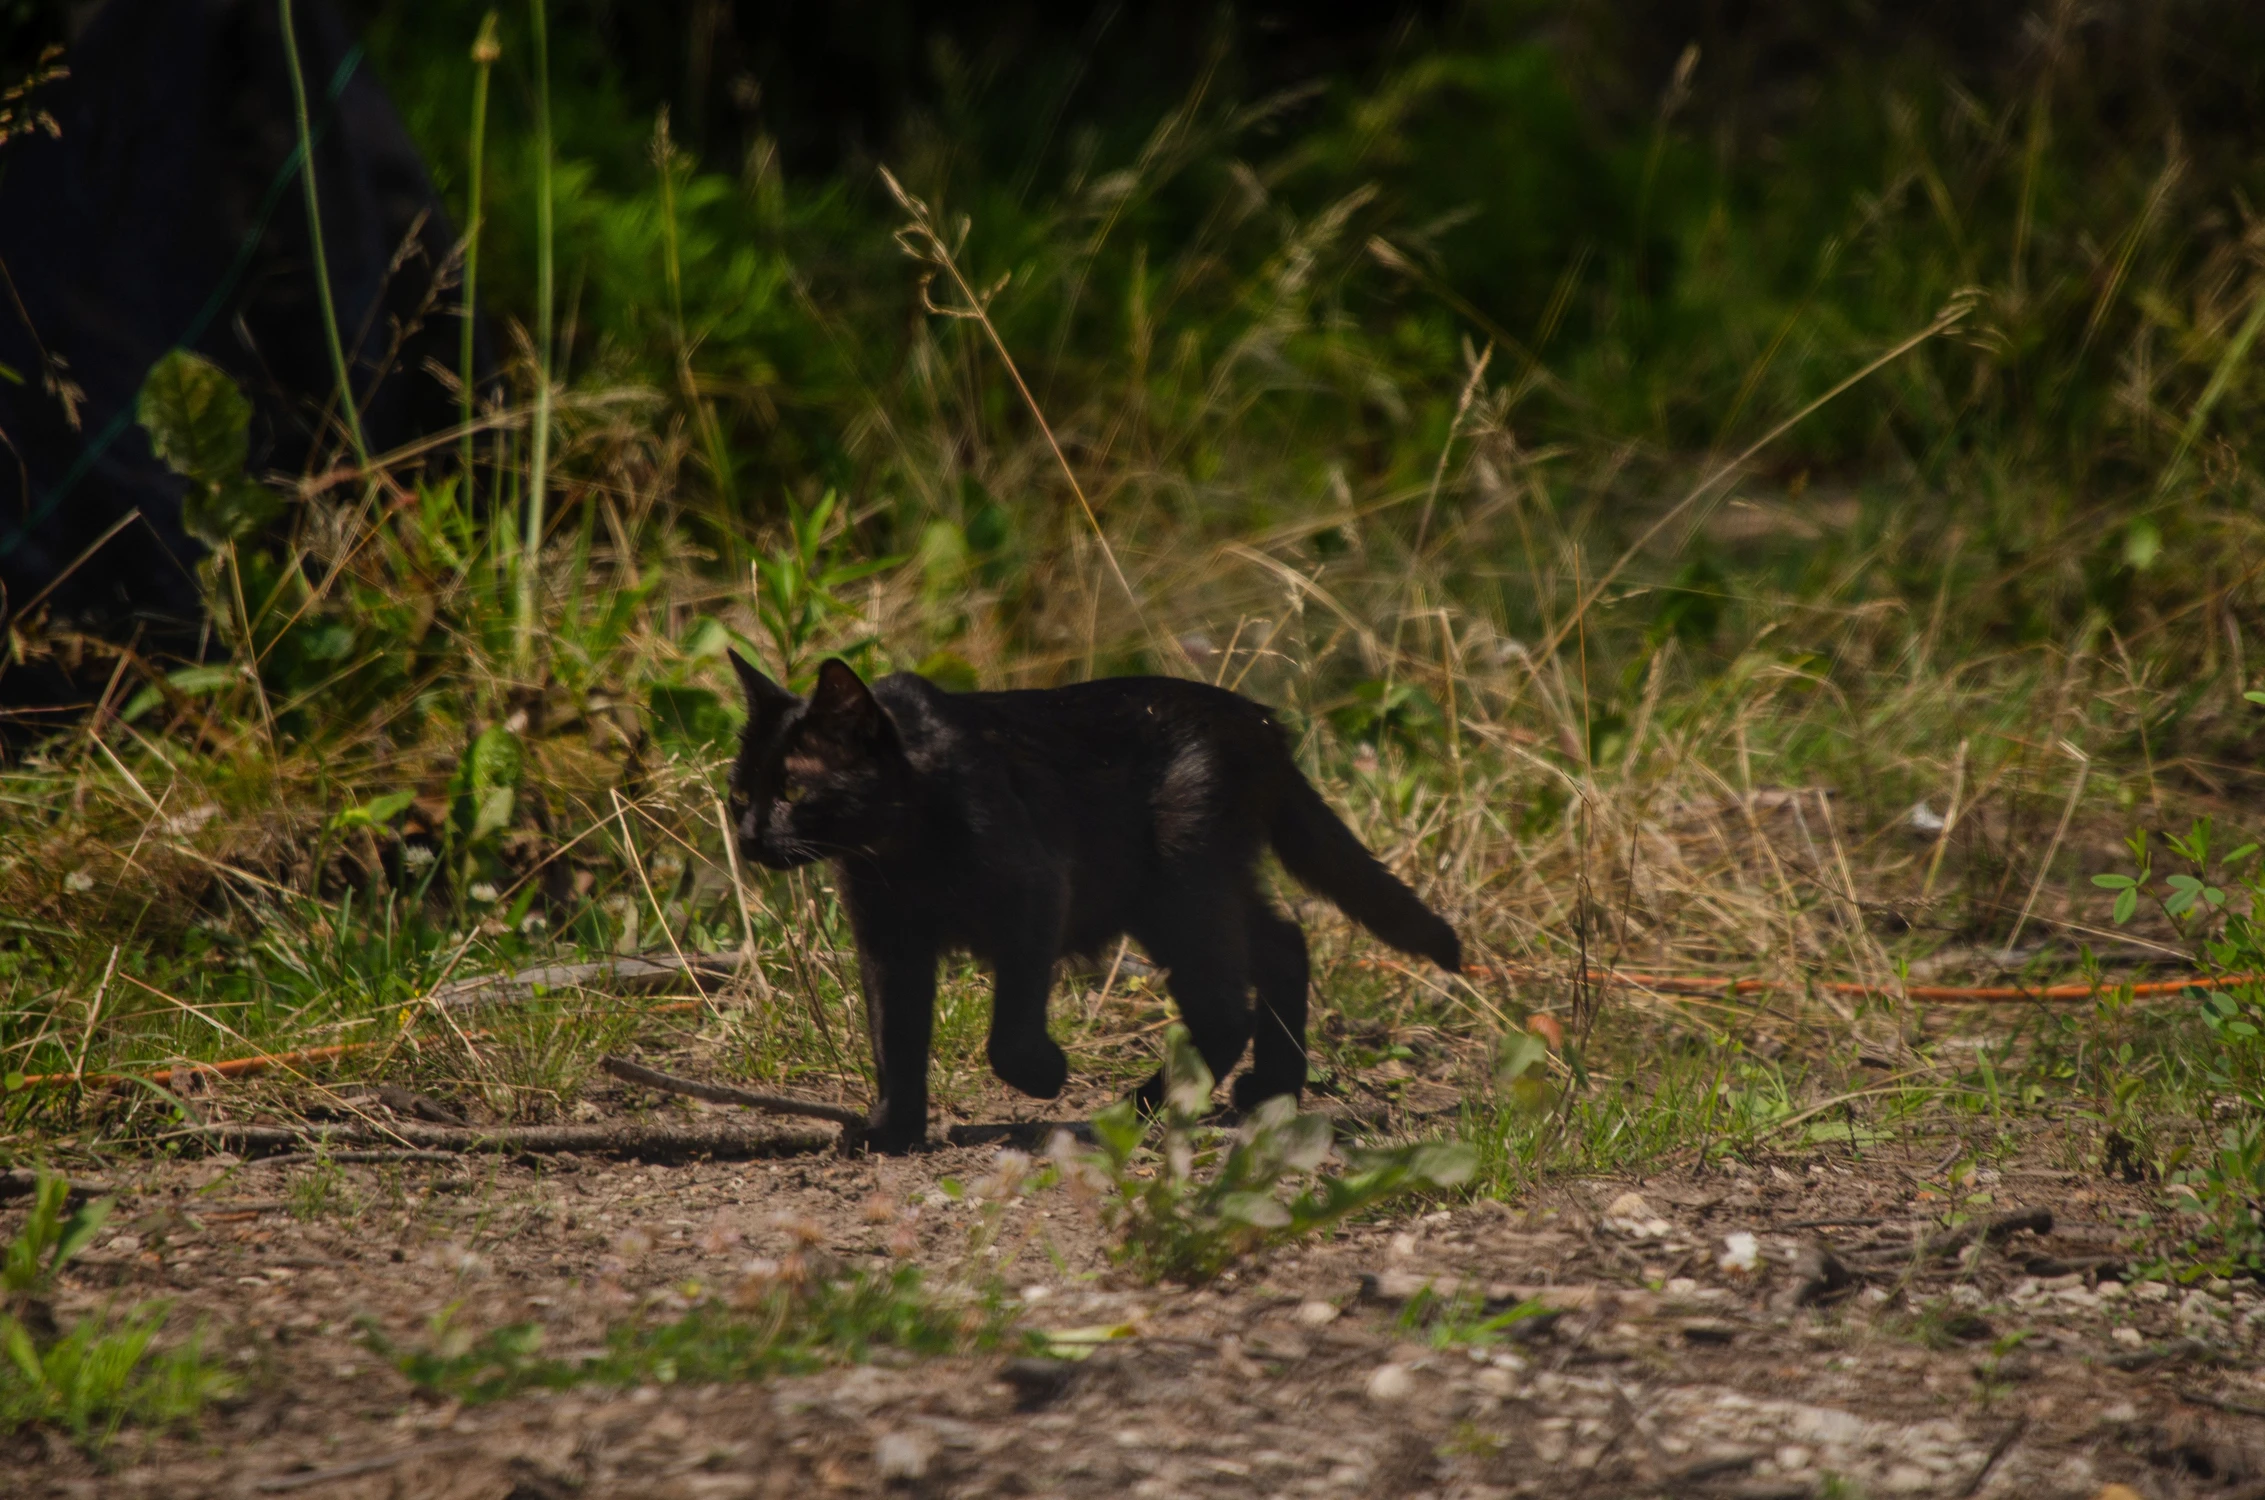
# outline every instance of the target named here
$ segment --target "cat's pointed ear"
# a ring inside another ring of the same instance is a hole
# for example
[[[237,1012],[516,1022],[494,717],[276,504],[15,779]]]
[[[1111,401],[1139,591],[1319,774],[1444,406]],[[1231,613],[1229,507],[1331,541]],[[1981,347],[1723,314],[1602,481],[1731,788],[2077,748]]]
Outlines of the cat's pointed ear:
[[[893,733],[893,725],[865,682],[848,664],[835,657],[822,664],[811,697],[807,722],[830,739],[846,746],[869,746],[885,742]]]
[[[798,702],[792,694],[769,678],[733,648],[728,654],[747,698],[750,722],[762,722],[772,718]]]

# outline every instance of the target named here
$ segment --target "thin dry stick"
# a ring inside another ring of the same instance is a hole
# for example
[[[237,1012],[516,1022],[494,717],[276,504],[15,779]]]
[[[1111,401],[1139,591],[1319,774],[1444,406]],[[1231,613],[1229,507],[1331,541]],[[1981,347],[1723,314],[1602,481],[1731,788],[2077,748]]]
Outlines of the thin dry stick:
[[[1411,566],[1408,578],[1411,606],[1420,590],[1415,569],[1420,567],[1435,507],[1452,451],[1493,354],[1491,341],[1473,362],[1459,399],[1427,489],[1411,554]],[[1404,608],[1396,615],[1390,647],[1385,664],[1385,680],[1388,690],[1396,677],[1401,638],[1410,609]]]
[[[736,837],[721,797],[714,797],[714,805],[722,835],[737,904],[743,923],[743,951],[748,966],[754,974],[757,991],[767,1009],[774,1003],[773,994],[756,956],[756,944],[751,905],[737,850]]]
[[[2018,939],[2038,900],[2058,852],[2070,828],[2089,778],[2089,760],[2080,749],[2064,739],[2060,747],[2079,762],[2078,776],[2071,790],[2055,833],[2040,863],[2023,907],[2004,946],[2009,961]]]
[[[1127,575],[1122,568],[1092,506],[1052,428],[987,311],[988,295],[979,295],[964,276],[951,249],[934,225],[932,212],[925,203],[909,194],[885,166],[880,175],[893,197],[912,218],[912,224],[897,237],[909,255],[944,270],[966,304],[963,309],[938,305],[923,292],[923,304],[938,315],[975,320],[983,329],[1043,435],[1099,545],[1104,558],[1154,646],[1160,639]],[[1198,670],[1176,639],[1166,635],[1160,638],[1191,672]]]
[[[711,1102],[736,1104],[757,1110],[829,1120],[853,1131],[864,1129],[866,1117],[847,1107],[791,1096],[770,1094],[680,1077],[655,1070],[621,1057],[609,1055],[601,1058],[601,1067],[609,1074],[626,1081]]]
[[[669,923],[667,915],[657,898],[645,868],[645,864],[637,847],[627,821],[627,805],[617,789],[609,788],[609,795],[615,807],[615,818],[624,843],[628,850],[631,864],[637,874],[665,938],[680,963],[689,964]]]
[[[1922,904],[1930,898],[1947,848],[1948,841],[1961,815],[1960,801],[1963,789],[1970,741],[1962,737],[1956,753],[1949,804],[1936,839],[1922,887],[1921,898]]]

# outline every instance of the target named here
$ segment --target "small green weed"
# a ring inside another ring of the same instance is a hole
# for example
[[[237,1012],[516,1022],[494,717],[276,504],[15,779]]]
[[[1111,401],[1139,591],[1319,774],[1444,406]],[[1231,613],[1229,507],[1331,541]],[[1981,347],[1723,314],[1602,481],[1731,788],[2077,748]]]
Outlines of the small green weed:
[[[1538,1330],[1522,1326],[1549,1317],[1549,1310],[1537,1299],[1522,1300],[1505,1308],[1491,1308],[1485,1298],[1466,1291],[1444,1296],[1426,1287],[1409,1300],[1397,1318],[1400,1329],[1424,1340],[1435,1349],[1484,1348],[1518,1341]]]
[[[434,1320],[428,1346],[404,1352],[366,1328],[369,1345],[422,1388],[476,1405],[529,1389],[595,1384],[619,1387],[734,1381],[863,1361],[882,1348],[929,1356],[998,1347],[1008,1337],[1013,1311],[997,1291],[968,1299],[941,1298],[928,1291],[917,1268],[906,1265],[886,1274],[858,1272],[831,1279],[770,1278],[731,1300],[705,1299],[670,1323],[616,1327],[602,1352],[569,1359],[543,1355],[544,1331],[533,1323],[514,1323],[477,1336],[451,1325],[446,1313]]]
[[[1317,1175],[1333,1144],[1332,1126],[1323,1116],[1298,1113],[1293,1099],[1268,1099],[1233,1133],[1202,1127],[1215,1081],[1182,1026],[1167,1031],[1166,1101],[1157,1148],[1147,1147],[1151,1127],[1128,1099],[1100,1113],[1093,1122],[1100,1152],[1079,1152],[1057,1137],[1056,1158],[1066,1182],[1089,1197],[1119,1239],[1111,1254],[1152,1280],[1211,1281],[1239,1258],[1296,1239],[1405,1193],[1455,1187],[1469,1181],[1478,1167],[1476,1153],[1458,1142],[1431,1142],[1383,1150],[1347,1151],[1355,1170],[1342,1177]],[[1286,1181],[1310,1174],[1312,1186],[1292,1198],[1281,1194]]]
[[[65,1217],[69,1184],[62,1177],[41,1173],[28,1221],[8,1245],[0,1270],[0,1432],[40,1423],[60,1427],[89,1449],[100,1449],[129,1421],[156,1426],[187,1425],[228,1386],[225,1375],[205,1359],[197,1335],[176,1349],[153,1354],[152,1347],[168,1316],[165,1302],[142,1304],[118,1316],[106,1310],[58,1330],[44,1296],[65,1264],[90,1241],[110,1215],[111,1200],[98,1200]]]

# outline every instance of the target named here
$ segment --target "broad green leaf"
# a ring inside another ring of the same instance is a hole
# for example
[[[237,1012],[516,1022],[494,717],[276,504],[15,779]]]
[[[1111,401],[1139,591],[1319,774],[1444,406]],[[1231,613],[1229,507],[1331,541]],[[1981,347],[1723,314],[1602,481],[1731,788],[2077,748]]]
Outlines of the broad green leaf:
[[[1327,1116],[1316,1113],[1296,1115],[1282,1128],[1279,1138],[1283,1162],[1291,1170],[1308,1172],[1318,1169],[1329,1154],[1334,1138],[1333,1128]]]
[[[165,687],[180,695],[194,698],[210,694],[244,680],[235,666],[217,665],[184,668],[168,674],[164,679]],[[122,712],[122,718],[131,723],[165,700],[165,689],[150,684],[137,692]]]
[[[115,1207],[114,1199],[104,1198],[88,1202],[64,1224],[48,1267],[50,1275],[57,1272],[93,1239],[110,1217]]]
[[[483,788],[473,794],[473,816],[469,831],[469,838],[476,842],[510,825],[515,807],[516,790],[508,786]]]
[[[1439,1187],[1458,1187],[1476,1175],[1479,1165],[1478,1153],[1473,1148],[1460,1142],[1447,1141],[1418,1145],[1410,1154],[1408,1161],[1410,1175]]]
[[[1495,1069],[1497,1080],[1507,1083],[1546,1069],[1548,1046],[1541,1038],[1523,1030],[1506,1033],[1498,1047]]]
[[[654,685],[648,692],[648,705],[656,736],[666,745],[679,750],[700,750],[728,744],[737,732],[741,722],[710,689],[690,686]]]
[[[212,485],[193,487],[182,499],[182,524],[192,535],[216,549],[251,536],[267,527],[281,510],[284,498],[276,492],[242,477]]]
[[[332,818],[332,827],[337,829],[385,827],[411,805],[415,797],[414,789],[403,789],[378,796],[359,806],[341,811]]]
[[[1134,1103],[1129,1099],[1120,1101],[1097,1113],[1091,1123],[1095,1138],[1115,1164],[1121,1167],[1138,1148],[1145,1133],[1145,1126]]]
[[[1138,1332],[1132,1323],[1108,1324],[1060,1330],[1042,1330],[1035,1335],[1045,1356],[1065,1360],[1081,1360],[1088,1357],[1093,1351],[1109,1343],[1134,1338]]]
[[[2120,925],[2130,920],[2136,911],[2138,893],[2136,888],[2126,888],[2117,896],[2112,913],[2113,921]]]
[[[1245,1191],[1221,1194],[1215,1206],[1221,1218],[1261,1228],[1275,1229],[1288,1227],[1292,1222],[1291,1210],[1265,1192]]]
[[[247,458],[251,405],[221,369],[191,351],[176,348],[159,359],[147,375],[137,405],[137,418],[148,433],[153,451],[177,474],[215,488],[241,479]]]
[[[2160,531],[2151,520],[2141,517],[2132,521],[2127,529],[2124,541],[2123,552],[2125,562],[2136,571],[2147,571],[2158,558],[2162,550],[2162,539]]]
[[[2092,884],[2099,888],[2111,890],[2124,890],[2132,888],[2135,883],[2132,877],[2119,874],[2097,874],[2091,877]]]
[[[1186,1118],[1199,1118],[1209,1110],[1215,1083],[1212,1073],[1193,1043],[1185,1027],[1175,1024],[1167,1030],[1166,1049],[1167,1108],[1174,1114]]]
[[[2265,705],[2265,691],[2255,690],[2244,691],[2243,697],[2254,704]]]
[[[509,825],[515,808],[515,795],[524,770],[524,751],[518,736],[506,726],[495,725],[479,734],[458,768],[455,787],[459,800],[455,818],[470,840],[477,841]]]

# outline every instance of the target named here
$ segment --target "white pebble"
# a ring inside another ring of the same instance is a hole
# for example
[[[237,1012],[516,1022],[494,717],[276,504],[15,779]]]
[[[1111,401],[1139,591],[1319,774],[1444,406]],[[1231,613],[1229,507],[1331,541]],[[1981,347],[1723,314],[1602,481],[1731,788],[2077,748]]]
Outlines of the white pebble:
[[[926,1475],[934,1450],[933,1441],[926,1434],[907,1431],[886,1433],[875,1443],[874,1460],[879,1476],[886,1481],[908,1482],[920,1480]]]
[[[1373,1400],[1384,1403],[1392,1403],[1405,1399],[1413,1390],[1413,1381],[1406,1367],[1393,1363],[1388,1363],[1378,1367],[1372,1374],[1367,1384],[1367,1394]]]

